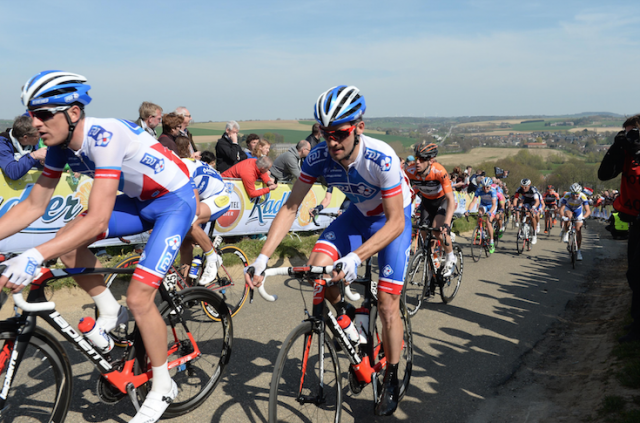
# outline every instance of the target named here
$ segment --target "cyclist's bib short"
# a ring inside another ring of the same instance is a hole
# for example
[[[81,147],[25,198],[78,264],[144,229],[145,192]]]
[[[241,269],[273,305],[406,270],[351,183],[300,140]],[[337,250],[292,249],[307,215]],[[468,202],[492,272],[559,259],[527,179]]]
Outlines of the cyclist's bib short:
[[[314,247],[313,251],[328,255],[334,261],[357,249],[364,242],[380,230],[386,222],[386,216],[378,216],[368,217],[363,215],[353,204],[340,216],[325,229]],[[408,260],[411,238],[411,229],[410,206],[404,207],[405,223],[403,232],[388,245],[378,253],[378,265],[380,270],[378,290],[400,296],[404,283],[404,278]]]
[[[419,225],[426,225],[430,226],[437,215],[441,215],[446,216],[446,211],[448,206],[448,202],[445,196],[444,196],[435,200],[428,200],[423,198],[420,207],[420,216]]]
[[[109,221],[108,229],[104,237],[111,238],[133,235],[153,229],[132,278],[149,285],[157,288],[175,260],[181,244],[190,227],[196,212],[196,200],[192,184],[186,184],[181,188],[153,200],[143,201],[123,195],[117,196],[113,212]]]
[[[230,207],[230,197],[223,192],[217,195],[212,196],[201,201],[201,204],[205,204],[209,207],[211,214],[209,221],[212,222],[218,219],[228,211]]]

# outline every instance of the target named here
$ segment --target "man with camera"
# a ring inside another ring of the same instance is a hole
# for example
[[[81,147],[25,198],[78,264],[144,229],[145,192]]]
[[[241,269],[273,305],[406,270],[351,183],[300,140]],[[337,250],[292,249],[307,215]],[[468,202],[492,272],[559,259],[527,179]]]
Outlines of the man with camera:
[[[613,144],[607,152],[601,163],[598,173],[598,178],[604,181],[612,179],[622,172],[621,185],[619,195],[613,202],[613,207],[618,211],[618,215],[621,220],[629,223],[628,251],[628,269],[626,274],[628,283],[632,291],[631,316],[634,320],[626,329],[630,331],[619,339],[620,343],[636,341],[640,341],[640,223],[638,219],[640,211],[640,114],[628,118],[623,125],[624,129],[617,134]]]

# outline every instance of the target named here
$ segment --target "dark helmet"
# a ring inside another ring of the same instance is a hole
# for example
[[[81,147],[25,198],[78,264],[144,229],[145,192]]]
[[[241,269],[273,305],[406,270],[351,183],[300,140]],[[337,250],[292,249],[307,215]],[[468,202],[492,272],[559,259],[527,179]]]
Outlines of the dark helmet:
[[[436,157],[438,153],[438,146],[425,140],[418,144],[416,144],[414,149],[416,158],[429,159]]]

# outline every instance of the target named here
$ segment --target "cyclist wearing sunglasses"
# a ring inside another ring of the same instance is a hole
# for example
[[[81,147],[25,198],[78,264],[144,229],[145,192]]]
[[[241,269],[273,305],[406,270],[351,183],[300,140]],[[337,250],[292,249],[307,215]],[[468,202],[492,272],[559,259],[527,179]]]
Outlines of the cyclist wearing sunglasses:
[[[570,186],[569,192],[564,195],[560,201],[559,215],[562,216],[563,223],[562,238],[562,242],[568,242],[569,221],[573,216],[577,221],[575,225],[577,246],[577,260],[582,260],[582,255],[580,250],[582,235],[581,236],[582,221],[590,215],[590,209],[586,195],[582,191],[582,187],[577,183],[575,183]]]
[[[403,175],[397,155],[386,143],[363,135],[365,123],[361,120],[366,108],[364,99],[355,86],[337,86],[320,95],[315,106],[315,115],[325,141],[317,145],[304,160],[300,176],[294,185],[286,204],[281,208],[273,222],[260,255],[251,266],[255,269],[255,278],[245,277],[248,283],[259,286],[262,282],[261,274],[266,267],[268,259],[286,235],[294,220],[299,207],[312,185],[319,177],[324,176],[328,185],[340,189],[352,203],[322,234],[309,257],[309,264],[323,266],[341,263],[344,269],[338,274],[333,272],[333,280],[351,282],[356,278],[359,264],[378,252],[380,274],[378,289],[379,308],[383,324],[382,334],[385,353],[388,360],[381,397],[374,413],[380,415],[391,415],[397,407],[399,394],[397,370],[402,348],[403,328],[399,312],[399,303],[411,240],[410,189]],[[334,305],[340,298],[338,286],[331,286],[326,295]]]
[[[28,196],[0,218],[0,240],[24,228],[43,215],[51,199],[65,165],[94,179],[88,202],[89,208],[60,230],[55,238],[6,262],[7,267],[0,279],[0,286],[19,291],[32,280],[43,261],[58,257],[69,267],[102,267],[87,247],[97,240],[135,234],[153,229],[148,243],[132,278],[127,294],[127,303],[139,327],[153,370],[152,388],[139,411],[131,422],[156,422],[177,395],[178,389],[167,368],[167,349],[166,326],[154,302],[156,290],[177,254],[182,240],[189,229],[197,208],[196,195],[185,164],[141,128],[130,122],[114,119],[85,118],[84,107],[92,101],[88,94],[90,87],[83,76],[60,71],[44,71],[29,79],[23,87],[22,100],[33,119],[33,124],[49,149],[45,161],[44,170]],[[77,283],[92,296],[99,310],[98,326],[107,331],[128,320],[126,309],[120,306],[105,285],[101,275],[76,278]]]
[[[415,145],[414,149],[416,162],[408,166],[406,173],[410,181],[413,190],[419,192],[421,196],[419,225],[429,225],[440,229],[439,233],[434,231],[434,235],[440,237],[446,256],[443,268],[443,277],[450,276],[456,261],[450,237],[450,223],[456,207],[450,176],[444,167],[435,161],[438,151],[438,146],[425,140]],[[426,239],[426,232],[421,235]]]
[[[531,218],[533,222],[533,227],[536,228],[535,233],[531,241],[532,245],[537,243],[537,234],[539,231],[539,207],[541,203],[541,196],[536,187],[531,185],[531,180],[526,178],[521,180],[520,188],[515,192],[515,199],[518,205],[522,205],[523,207],[531,209]]]

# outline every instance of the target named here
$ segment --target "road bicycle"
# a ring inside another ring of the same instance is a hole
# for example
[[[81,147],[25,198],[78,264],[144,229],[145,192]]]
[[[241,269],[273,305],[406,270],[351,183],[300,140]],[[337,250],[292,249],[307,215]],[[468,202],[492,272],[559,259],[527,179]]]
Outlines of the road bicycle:
[[[480,259],[483,252],[487,258],[490,254],[490,242],[486,228],[487,223],[485,223],[485,219],[486,213],[477,213],[477,224],[472,234],[471,244],[470,242],[471,255],[474,262],[478,262]],[[497,233],[494,228],[494,249],[497,245]]]
[[[215,251],[222,259],[222,263],[218,268],[217,276],[212,282],[204,287],[221,295],[230,310],[232,317],[236,315],[248,299],[253,302],[253,291],[244,279],[244,269],[249,265],[247,255],[238,247],[231,245],[219,247],[222,237],[213,237],[213,228],[216,222],[212,222],[209,235],[212,239]],[[191,286],[200,286],[198,282],[206,265],[206,258],[197,270],[196,277],[186,277],[174,263],[163,280],[170,287],[175,286],[179,289],[184,289]],[[115,269],[135,268],[140,260],[140,253],[133,253],[115,265]],[[108,288],[119,275],[113,273],[105,275],[105,282]],[[213,309],[209,311],[214,320],[218,319]]]
[[[527,252],[531,250],[531,239],[535,230],[535,229],[532,225],[531,210],[524,208],[520,208],[520,213],[525,212],[522,215],[522,219],[520,223],[519,228],[517,235],[516,242],[517,253],[522,254],[526,248]]]
[[[575,226],[577,219],[571,217],[569,225],[568,238],[568,242],[567,249],[570,255],[570,259],[572,264],[573,269],[575,269],[577,258],[578,245],[577,244],[577,232]]]
[[[340,421],[342,405],[342,376],[334,341],[345,353],[349,361],[348,380],[351,392],[355,395],[360,394],[366,385],[371,384],[373,389],[374,409],[378,402],[387,361],[381,335],[382,328],[377,305],[377,284],[371,279],[371,257],[367,261],[364,277],[356,280],[351,284],[364,284],[364,301],[356,311],[359,316],[354,320],[358,326],[360,317],[361,342],[350,341],[325,302],[325,295],[330,279],[323,279],[323,274],[330,274],[333,266],[310,266],[266,269],[265,282],[268,276],[279,275],[290,276],[299,280],[311,282],[314,287],[313,306],[310,314],[305,301],[305,313],[308,317],[286,337],[276,361],[270,387],[268,422],[300,422]],[[404,303],[401,298],[399,312],[403,327],[403,342],[398,371],[400,386],[400,400],[406,394],[412,370],[413,350],[411,326]],[[360,295],[352,292],[341,283],[342,295],[358,302]],[[278,297],[267,294],[264,283],[259,289],[260,295],[268,301],[275,301]],[[337,308],[340,316],[346,310],[345,303],[341,303]],[[330,332],[334,338],[331,342]]]
[[[554,226],[554,222],[556,218],[556,212],[554,208],[547,206],[545,208],[545,232],[547,235],[547,237],[549,237]]]
[[[13,295],[16,311],[16,315],[0,323],[0,379],[3,387],[0,393],[0,422],[63,422],[69,410],[73,391],[73,376],[69,358],[61,344],[51,333],[36,325],[38,315],[92,363],[101,374],[97,381],[96,392],[101,401],[113,405],[127,396],[137,411],[149,391],[152,371],[137,325],[131,323],[123,326],[124,336],[109,353],[102,354],[55,309],[55,303],[46,301],[44,290],[50,281],[66,277],[107,273],[132,274],[134,269],[97,269],[87,268],[49,269],[43,268],[41,276],[32,282],[26,301],[21,292]],[[162,417],[175,417],[185,414],[201,405],[212,393],[220,380],[231,353],[233,330],[229,310],[219,295],[204,288],[197,287],[180,290],[167,290],[162,283],[159,288],[159,311],[167,325],[168,341],[168,367],[179,390],[178,396],[168,408]],[[220,321],[213,322],[200,305],[204,302],[220,316]],[[24,311],[18,314],[18,307]]]
[[[442,302],[446,304],[451,302],[460,288],[463,272],[463,256],[462,251],[458,244],[452,242],[453,252],[456,258],[456,262],[452,270],[452,274],[447,277],[443,277],[443,270],[444,252],[441,247],[439,238],[435,237],[432,232],[438,230],[427,226],[413,225],[419,229],[419,249],[411,259],[402,295],[409,317],[414,316],[420,308],[425,298],[435,296],[435,292],[438,287]],[[423,242],[420,231],[425,231],[427,236]]]

